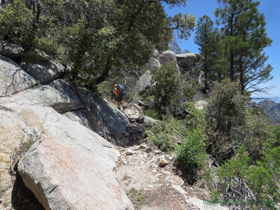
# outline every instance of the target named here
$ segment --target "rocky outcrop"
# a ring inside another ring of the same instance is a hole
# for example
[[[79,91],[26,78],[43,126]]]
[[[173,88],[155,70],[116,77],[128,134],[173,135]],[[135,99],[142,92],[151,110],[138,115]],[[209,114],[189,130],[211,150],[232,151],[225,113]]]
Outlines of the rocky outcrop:
[[[162,53],[161,54],[158,59],[161,65],[165,65],[163,64],[171,62],[175,63],[175,64],[177,68],[179,73],[179,67],[177,63],[176,56],[176,54],[172,51],[165,51]]]
[[[0,97],[3,96],[8,96],[17,92],[24,90],[33,86],[37,83],[36,82],[33,77],[28,74],[18,65],[10,59],[6,57],[0,55]]]
[[[181,72],[187,71],[188,70],[192,68],[197,61],[197,56],[196,58],[195,54],[191,53],[186,53],[188,54],[176,54],[176,56],[177,62],[180,68]]]
[[[109,105],[106,101],[99,97],[96,97],[95,95],[87,93],[85,90],[80,89],[78,90],[79,96],[83,102],[83,104],[91,117],[95,118],[106,131],[109,135],[112,135],[117,138],[118,137],[125,131],[127,126],[129,122],[128,116],[119,110]]]
[[[14,44],[8,43],[4,41],[0,41],[0,54],[7,57],[12,58],[17,58],[22,56],[24,51],[24,50],[21,46]]]
[[[54,61],[39,61],[35,63],[27,63],[25,62],[21,63],[21,67],[37,81],[41,82],[39,83],[42,84],[46,84],[58,78],[65,73],[66,73],[66,69],[63,65],[55,63]]]
[[[142,115],[143,116],[139,116],[137,120],[137,122],[141,123],[141,124],[145,123],[146,124],[151,124],[156,122],[159,121],[153,118],[148,116]]]
[[[152,76],[150,71],[148,69],[139,79],[136,83],[135,90],[140,93],[146,90],[146,88],[150,87],[152,85],[151,82]]]
[[[68,140],[61,138],[52,137],[35,143],[20,161],[18,167],[18,171],[27,187],[31,189],[35,194],[37,198],[46,210],[53,209],[53,210],[70,209],[133,209],[132,205],[112,170],[108,166],[112,163],[106,163],[102,157],[95,157],[93,150],[101,149],[106,151],[106,147],[101,148],[91,147],[91,151],[87,151]]]
[[[12,185],[9,173],[10,159],[10,155],[13,151],[15,147],[23,142],[28,140],[35,141],[29,136],[35,137],[39,133],[44,134],[41,136],[49,137],[56,136],[62,139],[69,144],[75,145],[79,151],[82,150],[98,163],[104,165],[107,171],[112,171],[115,167],[119,154],[111,144],[94,132],[60,114],[51,107],[49,106],[45,106],[49,100],[48,105],[56,104],[54,98],[59,98],[58,94],[41,101],[39,100],[29,101],[29,97],[33,95],[33,94],[31,89],[19,93],[9,98],[0,98],[0,105],[5,108],[0,109],[0,129],[1,133],[0,138],[1,143],[0,146],[1,172],[1,186],[4,191],[3,193],[3,197],[9,197],[7,194],[11,193],[10,188]],[[101,183],[105,180],[100,180],[92,174],[92,171],[83,171],[80,173],[88,173],[86,176],[90,177],[96,181]],[[40,87],[32,91],[40,92],[45,92]],[[46,94],[53,88],[51,87],[45,88]],[[65,97],[64,102],[71,99],[71,97]],[[42,99],[43,93],[39,95],[39,99]],[[75,99],[72,98],[72,103],[75,104]],[[87,197],[88,193],[82,196]],[[35,196],[37,196],[36,192],[34,191]],[[28,97],[24,97],[25,93]],[[73,148],[72,151],[76,151]],[[117,197],[120,194],[116,194]]]
[[[146,69],[150,70],[151,71],[155,68],[160,68],[161,66],[161,65],[158,59],[154,58],[151,58],[146,65]]]
[[[82,186],[89,186],[88,183],[94,183],[91,193],[89,194],[85,191],[78,192],[86,202],[83,205],[92,205],[92,199],[98,199],[96,205],[103,205],[109,209],[113,206],[119,209],[132,208],[123,191],[121,186],[114,176],[113,170],[116,166],[116,162],[118,161],[119,153],[113,145],[96,133],[82,125],[85,121],[89,122],[88,125],[92,127],[96,126],[91,117],[95,117],[108,128],[108,133],[120,133],[125,131],[128,123],[128,118],[118,110],[111,107],[99,98],[95,98],[91,95],[86,94],[84,90],[78,89],[79,96],[67,83],[62,80],[55,80],[46,85],[37,86],[27,89],[26,88],[31,87],[30,80],[35,84],[35,80],[21,69],[17,64],[2,56],[0,63],[4,67],[0,69],[0,74],[7,76],[5,70],[12,70],[17,77],[16,82],[20,82],[22,88],[8,92],[10,97],[0,97],[0,170],[2,197],[3,206],[8,206],[11,202],[11,197],[13,182],[9,174],[10,168],[10,164],[15,165],[18,159],[10,160],[10,156],[16,156],[15,148],[19,149],[24,142],[30,144],[42,138],[50,139],[43,142],[34,149],[28,151],[32,152],[41,151],[49,148],[53,149],[50,157],[37,155],[38,159],[34,158],[29,159],[28,152],[26,159],[30,167],[35,160],[37,169],[41,166],[50,170],[45,173],[45,179],[49,173],[53,173],[53,182],[49,182],[49,186],[43,181],[41,187],[46,194],[37,194],[36,188],[30,188],[38,199],[43,195],[48,202],[52,202],[50,191],[54,183],[58,185],[59,193],[63,192],[67,189],[63,183],[64,182],[68,185],[67,180],[75,183],[75,179],[81,177],[87,178],[87,184],[80,181],[76,181]],[[68,159],[70,165],[80,161],[82,169],[78,165],[75,170],[77,173],[73,173],[74,177],[64,180],[61,179],[65,174],[57,168],[61,167],[68,170]],[[26,183],[35,183],[34,178],[35,173],[25,170],[26,166],[24,161],[21,173]],[[81,120],[73,120],[65,114],[72,112],[83,112],[85,115],[76,115],[76,118]],[[10,83],[1,76],[1,89],[8,90]],[[63,194],[60,201],[54,201],[58,204],[66,199],[67,203],[71,206],[77,203],[72,203],[67,200],[69,195]],[[43,164],[50,162],[54,168],[46,168]],[[59,156],[62,148],[69,148],[68,152],[63,153]],[[13,196],[21,194],[14,189]],[[77,156],[77,153],[84,155],[76,158],[71,155]],[[97,188],[98,195],[94,194],[94,188]],[[77,209],[85,209],[78,204]],[[55,163],[55,159],[51,159],[52,154],[57,159]],[[87,159],[86,166],[81,163]],[[52,209],[64,209],[59,207],[49,208]],[[18,201],[16,197],[13,197],[14,202]],[[75,185],[72,189],[78,190]],[[79,176],[77,171],[81,170]],[[107,200],[102,203],[105,197]],[[70,154],[69,150],[74,152]],[[71,156],[62,156],[67,154]],[[13,169],[17,166],[11,166]],[[98,116],[102,113],[102,117]],[[61,183],[57,183],[58,179]]]

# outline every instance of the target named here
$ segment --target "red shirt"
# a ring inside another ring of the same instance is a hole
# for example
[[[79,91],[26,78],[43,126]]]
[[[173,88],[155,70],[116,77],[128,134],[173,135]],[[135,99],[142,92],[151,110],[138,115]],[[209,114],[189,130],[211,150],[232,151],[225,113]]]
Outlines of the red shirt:
[[[119,96],[120,92],[117,88],[116,91],[116,95]]]

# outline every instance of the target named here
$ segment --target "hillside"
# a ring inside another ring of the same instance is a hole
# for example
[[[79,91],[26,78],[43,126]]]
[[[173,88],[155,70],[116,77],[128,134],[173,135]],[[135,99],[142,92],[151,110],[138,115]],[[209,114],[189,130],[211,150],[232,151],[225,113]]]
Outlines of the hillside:
[[[257,102],[257,106],[263,109],[271,121],[272,123],[276,123],[280,121],[280,103],[277,103],[269,99],[265,99],[265,100],[258,103]]]

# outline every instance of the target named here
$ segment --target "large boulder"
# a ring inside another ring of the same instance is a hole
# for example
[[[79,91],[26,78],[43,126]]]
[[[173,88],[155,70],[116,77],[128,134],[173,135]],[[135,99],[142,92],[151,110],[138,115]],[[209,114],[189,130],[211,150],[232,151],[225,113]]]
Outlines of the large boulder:
[[[151,82],[152,76],[150,71],[148,69],[139,79],[136,83],[135,90],[140,93],[140,92],[144,91],[144,90],[152,85]]]
[[[105,129],[107,133],[116,137],[116,138],[120,136],[124,131],[125,133],[126,128],[129,123],[129,119],[127,115],[118,109],[109,105],[105,100],[93,94],[88,93],[84,90],[80,89],[78,91],[79,95],[82,100],[85,107],[89,112],[87,112],[91,115],[89,117],[95,118],[101,126]]]
[[[66,112],[70,110],[74,110],[79,109],[84,107],[81,102],[79,98],[73,90],[69,87],[67,83],[62,80],[56,80],[46,85],[37,86],[15,94],[7,100],[7,99],[0,100],[0,104],[4,105],[7,103],[14,103],[13,107],[18,107],[22,104],[28,104],[31,106],[36,105],[44,107],[51,107],[61,113]]]
[[[83,151],[88,154],[86,158],[87,160],[89,156],[100,164],[95,166],[103,165],[109,174],[107,179],[111,179],[112,175],[112,171],[116,166],[116,162],[118,161],[119,153],[110,143],[96,133],[58,113],[56,110],[49,106],[59,102],[60,95],[53,91],[53,97],[48,97],[49,101],[46,99],[42,100],[43,93],[39,94],[39,99],[29,100],[32,95],[29,91],[34,91],[38,93],[46,91],[47,96],[53,88],[51,87],[45,87],[45,90],[41,89],[26,90],[8,98],[4,97],[0,98],[0,102],[1,106],[0,111],[0,160],[1,168],[0,166],[1,185],[3,192],[3,198],[8,198],[10,197],[12,182],[9,174],[10,158],[11,153],[13,153],[15,147],[17,147],[24,141],[30,140],[33,141],[41,134],[46,137],[50,137],[55,136],[59,137],[68,144],[76,145],[77,149],[72,149],[74,155]],[[103,186],[105,180],[92,174],[92,170],[88,171],[81,171],[81,174],[88,172],[87,177],[91,177],[97,183]],[[118,190],[121,186],[114,188],[117,190],[108,195],[114,194],[117,198],[120,195]],[[73,103],[75,102],[74,98],[69,97],[61,100],[62,103],[70,99]],[[84,197],[91,197],[83,199],[92,199],[92,195],[82,193]],[[9,204],[9,200],[2,201],[5,205]],[[53,177],[56,181],[60,178]],[[112,182],[116,183],[114,178]],[[37,192],[34,191],[35,197]],[[76,181],[71,179],[71,182]],[[81,185],[88,186],[88,185],[81,184]],[[53,145],[57,144],[56,141]],[[112,187],[117,185],[113,184]],[[17,195],[16,191],[14,194]],[[26,98],[24,93],[26,93]],[[64,159],[68,160],[69,158]]]
[[[193,65],[197,62],[197,58],[195,54],[191,53],[186,53],[188,54],[177,54],[176,56],[177,62],[180,67],[182,67],[182,69],[190,69],[188,68],[195,66]]]
[[[35,49],[35,51],[31,52],[30,52],[26,55],[31,58],[33,59],[31,60],[38,61],[48,61],[53,60],[53,58],[45,53],[46,52],[40,51],[42,50]]]
[[[33,191],[37,198],[46,210],[77,209],[110,209],[114,210],[125,209],[133,209],[131,202],[130,202],[115,175],[103,162],[91,156],[89,153],[68,140],[61,138],[52,137],[36,143],[31,148],[20,161],[18,166],[18,170],[26,186]]]
[[[22,56],[24,52],[24,49],[20,46],[16,44],[14,44],[8,43],[4,41],[0,41],[0,55],[1,55],[11,58],[17,58]]]
[[[179,73],[179,67],[177,63],[176,56],[176,54],[172,51],[165,51],[162,53],[161,54],[158,59],[161,65],[163,65],[167,63],[173,62],[175,64],[178,71]]]
[[[10,59],[1,55],[0,56],[0,97],[3,96],[7,96],[34,86],[36,82],[33,77],[28,74],[18,65]]]
[[[161,65],[158,59],[154,58],[151,58],[146,65],[146,69],[150,70],[151,71],[155,68],[160,68],[161,66]]]
[[[33,63],[29,63],[23,62],[21,63],[21,67],[28,73],[38,81],[42,84],[46,84],[58,78],[65,73],[66,73],[66,69],[63,65],[55,63],[54,61],[40,61]]]
[[[153,53],[152,57],[158,59],[160,55],[159,51],[155,49]]]

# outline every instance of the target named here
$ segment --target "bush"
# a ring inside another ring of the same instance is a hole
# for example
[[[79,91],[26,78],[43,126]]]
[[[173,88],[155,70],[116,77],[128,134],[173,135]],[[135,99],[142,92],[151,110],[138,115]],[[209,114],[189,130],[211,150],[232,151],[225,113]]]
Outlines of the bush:
[[[171,118],[171,120],[169,121],[159,121],[153,124],[151,128],[145,132],[148,134],[150,142],[149,141],[150,145],[154,145],[161,149],[161,150],[168,151],[171,149],[175,148],[175,143],[178,141],[183,142],[184,140],[185,135],[187,134],[187,130],[183,122],[182,121]]]
[[[208,102],[209,103],[206,109],[205,116],[207,123],[207,132],[208,138],[206,142],[207,144],[207,151],[214,156],[220,161],[223,161],[232,157],[235,153],[237,147],[242,145],[240,144],[243,140],[243,135],[241,129],[245,124],[246,97],[241,94],[238,88],[238,84],[227,79],[219,83],[215,83],[215,88],[212,92]]]
[[[200,129],[198,125],[197,128],[190,131],[188,133],[183,144],[177,146],[176,149],[176,157],[178,161],[179,164],[185,169],[190,170],[199,167],[203,165],[206,157],[206,153],[205,144],[204,142],[205,138],[204,129]]]
[[[157,117],[157,113],[153,110],[149,109],[147,110],[145,110],[144,113],[145,115],[150,117],[155,118]]]
[[[191,130],[192,129],[196,129],[198,125],[199,127],[204,129],[206,125],[205,117],[204,115],[204,111],[202,110],[200,110],[195,107],[195,103],[191,102],[187,104],[186,108],[185,108],[188,114],[187,115],[185,119],[186,126]]]
[[[247,204],[242,206],[244,209],[249,206],[253,207],[260,206],[269,207],[269,209],[273,209],[274,204],[279,200],[279,189],[277,185],[277,182],[279,178],[279,161],[280,160],[279,147],[269,150],[263,154],[265,156],[261,161],[257,161],[256,164],[251,160],[245,146],[242,146],[239,150],[237,156],[226,162],[223,166],[219,168],[217,172],[219,179],[221,183],[217,191],[224,197],[224,200],[241,200],[248,199],[246,200],[267,201],[272,201],[264,205],[257,203],[251,205]],[[236,204],[232,206],[241,206]],[[273,164],[278,162],[276,165]]]
[[[182,106],[183,103],[191,100],[196,92],[197,85],[195,84],[194,80],[190,80],[186,83],[187,77],[186,79],[187,75],[179,76],[177,68],[175,64],[171,62],[166,64],[160,68],[154,70],[152,74],[152,82],[156,82],[156,85],[149,91],[149,95],[154,96],[154,100],[153,107],[149,107],[156,111],[160,115],[168,113],[168,115],[178,116],[183,114],[184,110],[184,106]]]

